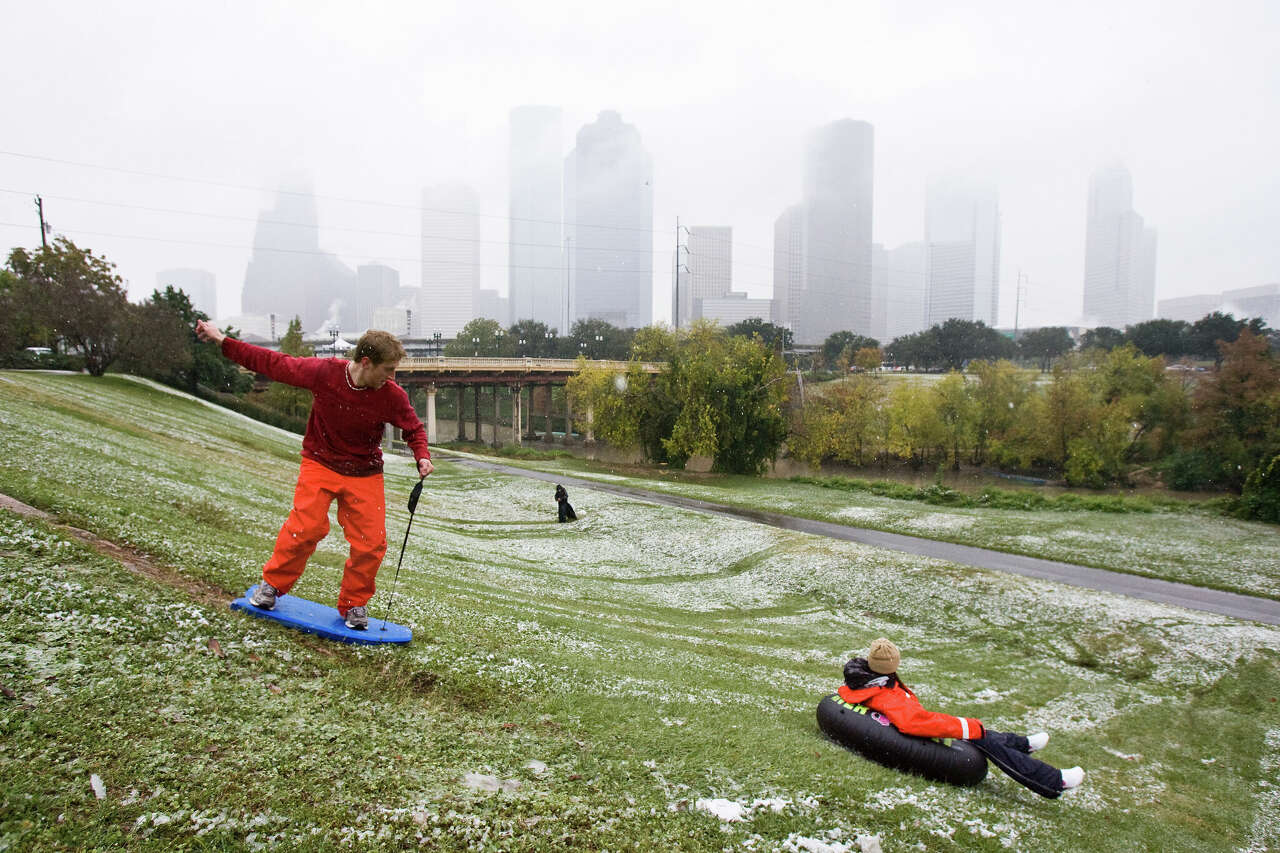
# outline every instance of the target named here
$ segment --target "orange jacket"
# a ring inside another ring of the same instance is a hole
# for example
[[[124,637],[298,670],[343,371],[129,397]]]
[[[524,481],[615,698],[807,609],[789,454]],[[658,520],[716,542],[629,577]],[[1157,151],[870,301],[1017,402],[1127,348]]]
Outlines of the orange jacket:
[[[856,690],[846,684],[839,687],[838,694],[846,702],[865,705],[883,714],[902,733],[916,736],[967,739],[979,739],[985,734],[981,721],[975,718],[963,718],[926,710],[911,690],[894,676],[877,676],[868,670],[867,675],[873,676]],[[849,679],[850,669],[846,666],[846,679]]]

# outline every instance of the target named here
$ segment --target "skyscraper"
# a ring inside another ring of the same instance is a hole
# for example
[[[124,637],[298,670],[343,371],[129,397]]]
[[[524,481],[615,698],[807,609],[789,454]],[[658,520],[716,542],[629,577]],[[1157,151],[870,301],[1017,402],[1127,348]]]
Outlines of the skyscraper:
[[[595,317],[620,327],[649,326],[652,317],[653,181],[652,160],[634,126],[624,123],[616,111],[601,111],[596,121],[579,129],[575,147],[566,158],[565,181],[566,231],[571,241],[570,285],[574,319]]]
[[[927,288],[925,243],[917,241],[905,244],[887,252],[887,283],[884,338],[880,338],[882,344],[886,344],[899,337],[926,329],[926,292]]]
[[[510,322],[532,318],[564,333],[568,327],[567,285],[564,264],[562,224],[563,152],[561,137],[561,112],[558,107],[522,106],[510,110],[510,169],[509,286]]]
[[[263,212],[256,227],[252,254],[246,272],[241,301],[243,314],[265,316],[273,314],[287,319],[300,315],[304,334],[332,326],[349,326],[355,321],[350,315],[349,294],[355,281],[355,273],[333,255],[319,250],[318,221],[315,199],[309,187],[280,190],[274,209]]]
[[[459,184],[440,184],[423,190],[421,242],[422,285],[415,308],[415,325],[425,332],[439,330],[446,339],[455,336],[475,315],[476,296],[480,286],[480,263],[479,198],[471,187]],[[493,318],[504,324],[507,318]]]
[[[848,330],[860,334],[869,334],[871,318],[871,271],[874,129],[868,122],[844,119],[819,128],[809,139],[804,164],[802,241],[804,256],[803,287],[798,306],[787,306],[797,316],[793,336],[796,343],[817,344],[835,331]]]
[[[1156,261],[1156,231],[1144,226],[1143,218],[1132,208],[1132,179],[1128,169],[1118,164],[1098,169],[1092,176],[1087,211],[1083,312],[1085,325],[1121,328],[1147,320],[1153,317]]]
[[[790,207],[775,221],[774,236],[773,315],[771,322],[794,333],[798,327],[798,312],[804,288],[804,243],[803,239],[804,207],[798,204]]]
[[[682,327],[691,321],[703,317],[702,300],[728,296],[732,286],[732,228],[727,226],[690,226],[687,232],[687,252],[677,261],[679,312],[678,320]],[[677,318],[673,314],[673,325]]]
[[[394,308],[399,301],[400,276],[398,271],[388,266],[380,264],[365,264],[357,267],[357,280],[352,299],[352,308],[353,322],[349,329],[343,328],[344,333],[360,334],[371,328],[384,328],[373,324],[374,312],[382,308]]]
[[[1000,221],[997,192],[990,186],[956,177],[932,178],[927,189],[926,200],[927,292],[926,327],[942,323],[951,318],[982,322],[994,328],[998,322],[1000,239]]]

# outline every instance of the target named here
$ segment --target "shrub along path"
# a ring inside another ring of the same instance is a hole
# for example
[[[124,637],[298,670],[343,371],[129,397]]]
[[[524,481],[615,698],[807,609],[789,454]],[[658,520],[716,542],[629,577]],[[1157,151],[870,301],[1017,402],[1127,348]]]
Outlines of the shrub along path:
[[[718,515],[741,518],[784,529],[849,541],[986,569],[1001,571],[1215,613],[1280,626],[1280,601],[1055,561],[896,533],[867,529],[672,495],[639,488],[570,477],[462,456],[455,453],[454,458],[463,465],[492,471],[605,492]]]

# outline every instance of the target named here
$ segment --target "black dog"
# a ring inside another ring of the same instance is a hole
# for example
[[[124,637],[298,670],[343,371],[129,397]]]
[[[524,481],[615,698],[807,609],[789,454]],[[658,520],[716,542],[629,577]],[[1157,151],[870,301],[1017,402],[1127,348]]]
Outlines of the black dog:
[[[562,523],[568,521],[578,520],[576,514],[571,504],[569,503],[566,490],[561,485],[557,484],[555,492],[555,499],[559,505],[558,510],[558,521]]]

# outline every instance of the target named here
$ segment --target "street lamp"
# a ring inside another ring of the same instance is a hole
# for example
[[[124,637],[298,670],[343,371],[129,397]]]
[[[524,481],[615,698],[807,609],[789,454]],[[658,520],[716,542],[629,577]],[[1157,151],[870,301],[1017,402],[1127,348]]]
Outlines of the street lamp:
[[[521,353],[522,357],[527,356],[526,346],[528,341],[524,338],[519,338],[519,345],[521,348]]]
[[[441,342],[442,334],[438,329],[433,332],[434,352],[438,358],[442,353]]]
[[[473,355],[478,357],[478,345],[480,340],[478,336],[472,338],[474,350]]]
[[[598,334],[594,336],[597,345],[595,349],[596,354],[596,358],[600,358],[600,351],[602,348],[602,343],[604,339],[603,335]]]

